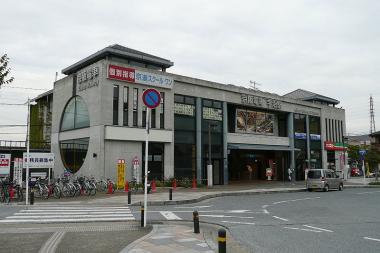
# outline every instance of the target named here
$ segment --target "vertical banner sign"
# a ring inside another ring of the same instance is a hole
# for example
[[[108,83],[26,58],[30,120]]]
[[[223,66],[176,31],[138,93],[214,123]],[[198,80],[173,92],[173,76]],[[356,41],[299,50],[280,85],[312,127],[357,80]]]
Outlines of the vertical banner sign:
[[[0,154],[0,177],[5,177],[9,176],[10,172],[11,156],[10,154]]]
[[[125,178],[125,160],[123,159],[118,159],[117,170],[117,188],[120,189],[124,188]]]
[[[139,168],[140,163],[138,158],[136,155],[133,160],[133,180],[135,180],[138,185],[140,183]]]
[[[23,163],[23,159],[21,158],[15,158],[14,161],[14,180],[18,183],[16,184],[22,185],[22,177]]]

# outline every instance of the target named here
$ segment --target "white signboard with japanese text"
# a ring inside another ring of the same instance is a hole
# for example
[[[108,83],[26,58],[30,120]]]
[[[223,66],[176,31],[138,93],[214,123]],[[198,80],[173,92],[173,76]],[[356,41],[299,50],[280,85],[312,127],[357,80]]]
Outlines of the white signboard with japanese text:
[[[22,167],[23,159],[21,158],[14,158],[14,172],[13,177],[17,184],[21,185],[22,183],[22,179],[23,165]]]
[[[0,154],[0,176],[2,177],[9,176],[10,172],[11,159],[11,155],[9,154]]]
[[[54,153],[29,153],[29,168],[53,168],[54,166]],[[23,159],[24,163],[23,164],[23,168],[26,168],[27,160],[27,153],[23,153]]]

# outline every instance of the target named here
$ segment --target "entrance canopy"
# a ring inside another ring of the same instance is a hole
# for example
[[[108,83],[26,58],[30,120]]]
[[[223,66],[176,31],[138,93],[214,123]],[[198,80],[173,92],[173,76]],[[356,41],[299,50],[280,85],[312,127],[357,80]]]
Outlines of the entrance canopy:
[[[228,144],[227,149],[233,149],[252,150],[264,150],[283,151],[291,151],[292,149],[292,148],[288,146],[274,145],[265,145],[247,144]],[[295,149],[293,150],[298,151],[300,150],[295,148]]]

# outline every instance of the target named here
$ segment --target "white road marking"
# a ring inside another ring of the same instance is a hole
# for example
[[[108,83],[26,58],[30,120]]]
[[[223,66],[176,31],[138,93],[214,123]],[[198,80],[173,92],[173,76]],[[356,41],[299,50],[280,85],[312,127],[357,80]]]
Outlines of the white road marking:
[[[380,239],[373,238],[367,237],[363,237],[363,239],[375,241],[380,242]]]
[[[175,236],[173,235],[159,235],[151,237],[151,239],[156,240],[163,239],[172,238]]]
[[[51,252],[55,252],[56,249],[58,245],[62,239],[65,234],[65,232],[61,231],[60,232],[56,232],[50,237],[39,251],[39,253]]]
[[[334,231],[326,229],[321,228],[308,225],[304,225],[302,226],[310,228],[323,231],[333,233],[331,232],[335,232]]]
[[[272,216],[273,218],[278,219],[284,221],[288,221],[288,219],[283,218],[276,216]]]
[[[202,247],[206,248],[204,247],[208,247],[208,244],[204,242],[205,243],[201,243],[197,244],[198,246]]]
[[[166,218],[168,220],[181,220],[183,219],[179,217],[172,212],[170,211],[160,211],[160,214]]]
[[[53,223],[60,222],[82,222],[101,221],[126,221],[135,220],[134,217],[109,217],[99,218],[93,217],[95,218],[85,218],[67,219],[63,218],[59,219],[12,219],[0,220],[0,223],[44,223],[55,222]]]
[[[302,229],[294,227],[284,227],[285,229],[296,230],[300,230],[304,231],[313,232],[319,233],[323,231],[308,229]]]
[[[28,212],[17,213],[13,214],[18,216],[27,215],[39,215],[43,214],[50,215],[77,215],[94,214],[92,215],[101,214],[131,214],[131,212],[129,211],[104,211],[106,212],[100,211],[95,211],[77,212],[78,211],[71,212],[67,211],[69,212],[58,213],[56,212],[32,212],[28,213]]]
[[[93,209],[67,209],[63,210],[45,209],[24,209],[19,211],[22,212],[54,212],[58,213],[71,211],[72,212],[78,212],[101,211],[128,211],[131,209],[124,209],[116,208],[118,209],[106,208],[98,209],[100,208],[95,208]]]
[[[252,210],[231,210],[226,212],[233,213],[247,213],[251,211]]]
[[[372,191],[370,192],[365,192],[357,193],[355,194],[361,195],[362,194],[366,194],[379,193],[380,191]]]
[[[284,203],[299,201],[308,200],[318,199],[321,197],[316,197],[312,198],[304,198],[300,199],[288,200],[280,201],[272,203],[274,205]]]
[[[203,208],[208,208],[213,206],[211,205],[209,206],[184,206],[174,207],[178,209],[184,208],[184,209],[188,208],[192,209]]]
[[[181,239],[178,239],[177,242],[187,242],[200,241],[196,238],[185,238]]]
[[[265,209],[262,211],[266,214],[269,214],[269,211],[266,209]]]
[[[133,215],[131,214],[108,214],[92,215],[88,215],[84,214],[86,215],[21,215],[9,216],[5,218],[8,219],[33,219],[38,218],[36,219],[47,218],[81,218],[100,217],[133,217]]]
[[[246,219],[244,218],[249,219],[254,219],[254,217],[248,217],[240,216],[236,216],[220,215],[198,215],[201,217],[206,217],[221,218],[237,218]]]
[[[234,221],[222,221],[220,222],[227,223],[236,224],[251,225],[255,225],[255,223],[242,222]]]
[[[265,209],[270,205],[263,205],[262,208]]]

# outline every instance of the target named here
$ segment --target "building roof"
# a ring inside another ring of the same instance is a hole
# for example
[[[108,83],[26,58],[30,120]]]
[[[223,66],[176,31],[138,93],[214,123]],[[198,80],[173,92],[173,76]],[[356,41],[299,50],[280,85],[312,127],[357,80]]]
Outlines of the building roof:
[[[375,137],[380,137],[380,131],[376,131],[378,132],[374,132],[368,136]]]
[[[295,99],[306,101],[311,101],[316,100],[328,103],[328,104],[332,104],[336,105],[340,103],[338,100],[328,97],[309,91],[301,89],[297,89],[297,90],[291,92],[284,95],[282,96],[290,98]]]
[[[135,60],[139,62],[143,62],[145,63],[163,67],[168,68],[175,64],[169,60],[139,51],[129,48],[116,44],[107,47],[77,62],[62,70],[62,73],[68,75],[74,73],[80,69],[91,64],[107,57],[108,56],[115,56],[126,59]]]
[[[30,100],[32,101],[36,101],[47,96],[51,94],[53,94],[53,89],[50,90],[45,92]]]

